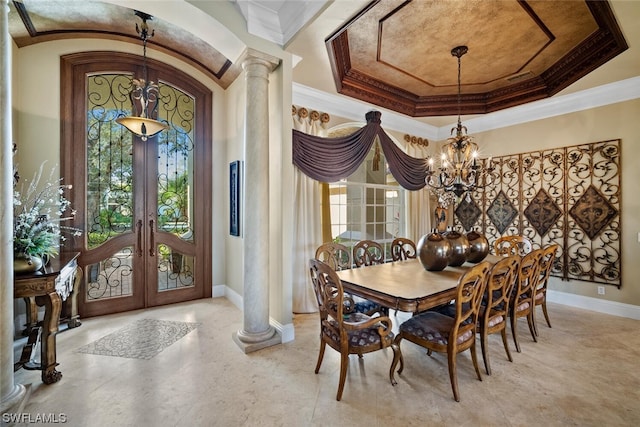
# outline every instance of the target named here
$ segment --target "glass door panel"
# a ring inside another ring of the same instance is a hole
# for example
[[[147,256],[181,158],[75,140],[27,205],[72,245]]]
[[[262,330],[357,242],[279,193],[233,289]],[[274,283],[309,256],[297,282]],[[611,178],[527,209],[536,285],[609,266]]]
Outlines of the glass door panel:
[[[88,276],[86,297],[88,301],[93,301],[104,299],[117,298],[127,296],[131,296],[133,292],[133,247],[125,247],[110,257],[97,263],[91,264],[87,267]]]
[[[157,246],[158,254],[158,292],[194,286],[194,268],[195,260],[193,256],[186,255],[172,249],[166,245],[162,244]]]
[[[106,305],[117,304],[137,308],[140,304],[142,294],[134,295],[134,285],[137,275],[135,268],[135,235],[140,232],[134,228],[135,195],[134,190],[134,148],[132,135],[114,121],[120,114],[130,114],[130,102],[127,94],[131,86],[131,74],[96,74],[87,77],[87,118],[85,175],[86,185],[85,205],[86,209],[85,222],[87,255],[94,261],[86,267],[85,300],[89,313],[101,314],[104,309],[98,302],[105,300],[111,301]]]

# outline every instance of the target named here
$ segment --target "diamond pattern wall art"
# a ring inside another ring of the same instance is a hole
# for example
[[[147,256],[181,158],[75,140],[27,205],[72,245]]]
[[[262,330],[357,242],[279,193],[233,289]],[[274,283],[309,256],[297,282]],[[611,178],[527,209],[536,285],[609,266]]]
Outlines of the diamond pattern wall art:
[[[487,211],[487,215],[498,231],[502,234],[512,223],[518,213],[518,212],[504,192],[500,191],[495,199],[491,203]]]
[[[544,189],[540,189],[534,198],[530,202],[524,211],[524,215],[540,236],[545,236],[549,230],[557,221],[561,215],[562,211]]]
[[[552,274],[565,280],[572,279],[621,286],[621,237],[620,139],[512,155],[494,158],[495,178],[492,186],[474,193],[471,201],[462,200],[456,207],[454,220],[467,231],[475,229],[484,233],[491,242],[502,235],[519,234],[531,240],[536,249],[556,242],[562,248],[554,265]]]

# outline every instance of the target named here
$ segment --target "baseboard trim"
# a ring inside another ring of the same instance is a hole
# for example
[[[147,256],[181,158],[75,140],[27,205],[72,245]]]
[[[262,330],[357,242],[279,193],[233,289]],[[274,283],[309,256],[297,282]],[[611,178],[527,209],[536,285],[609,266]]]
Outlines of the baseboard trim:
[[[639,320],[640,320],[640,306],[589,297],[552,290],[548,290],[547,300],[551,302],[602,313]]]
[[[226,285],[214,285],[212,288],[212,296],[213,298],[226,296],[225,295],[226,291]]]
[[[225,297],[240,310],[243,311],[243,297],[239,294],[225,285],[215,285],[213,291],[213,297]],[[282,343],[293,341],[295,338],[295,329],[292,323],[286,324],[282,324],[270,317],[270,323],[280,334],[282,339]]]

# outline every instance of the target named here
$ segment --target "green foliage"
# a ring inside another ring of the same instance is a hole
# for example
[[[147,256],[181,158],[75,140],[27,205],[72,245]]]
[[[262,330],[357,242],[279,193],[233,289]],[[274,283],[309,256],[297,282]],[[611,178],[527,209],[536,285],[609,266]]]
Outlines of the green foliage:
[[[64,233],[79,237],[83,231],[74,227],[60,225],[62,221],[72,220],[76,212],[70,208],[70,203],[64,196],[64,191],[72,187],[68,185],[61,185],[62,179],[53,179],[54,168],[52,170],[48,180],[41,189],[39,186],[44,162],[28,186],[24,183],[19,189],[14,191],[13,210],[14,218],[13,249],[15,255],[38,256],[48,255],[53,256],[57,254],[65,239]]]

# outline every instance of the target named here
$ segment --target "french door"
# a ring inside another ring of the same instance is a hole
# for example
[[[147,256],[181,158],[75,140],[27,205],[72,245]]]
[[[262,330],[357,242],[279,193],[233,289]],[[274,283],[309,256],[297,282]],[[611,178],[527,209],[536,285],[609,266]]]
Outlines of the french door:
[[[169,129],[144,142],[114,121],[116,117],[131,113],[130,91],[132,79],[141,74],[139,57],[119,54],[107,64],[100,61],[86,63],[75,55],[63,56],[63,78],[70,82],[72,138],[63,140],[62,159],[72,161],[64,164],[63,171],[73,176],[73,205],[78,207],[76,222],[85,232],[83,238],[73,244],[81,253],[79,264],[83,270],[83,282],[78,299],[80,317],[86,317],[161,305],[211,296],[210,246],[211,238],[210,214],[211,208],[210,92],[180,72],[149,60],[149,79],[159,84],[159,99],[157,119],[169,124]]]

